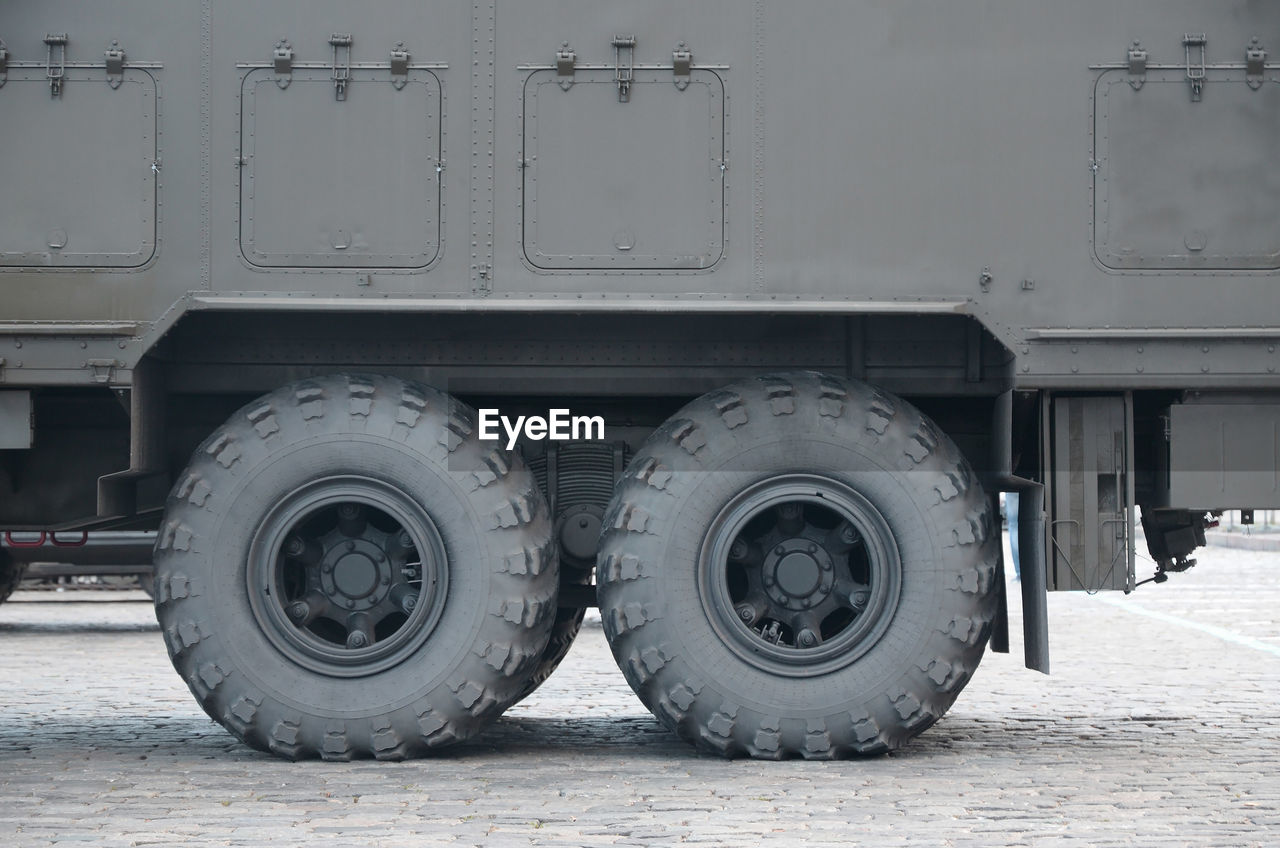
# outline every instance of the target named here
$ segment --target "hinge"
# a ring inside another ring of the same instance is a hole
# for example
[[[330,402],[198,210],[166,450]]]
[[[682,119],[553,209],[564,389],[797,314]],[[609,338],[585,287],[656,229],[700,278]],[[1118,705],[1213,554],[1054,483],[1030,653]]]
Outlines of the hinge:
[[[1141,46],[1139,41],[1135,40],[1128,52],[1128,63],[1129,85],[1136,91],[1144,87],[1148,61],[1148,52]]]
[[[476,292],[483,294],[487,294],[492,291],[492,270],[490,264],[479,264],[476,268]]]
[[[272,56],[272,65],[275,76],[275,81],[279,88],[286,89],[291,81],[292,69],[294,54],[293,48],[287,40],[281,39],[275,45]]]
[[[624,103],[629,102],[631,85],[634,78],[634,52],[636,41],[635,36],[623,36],[615,35],[612,42],[615,60],[615,79],[618,91],[618,101]]]
[[[568,91],[574,83],[576,53],[570,49],[568,42],[564,42],[561,49],[556,54],[556,69],[559,85],[563,90]]]
[[[392,78],[392,85],[397,90],[403,89],[407,85],[410,59],[410,55],[403,42],[398,42],[390,52],[390,71]]]
[[[1263,85],[1266,68],[1267,51],[1262,47],[1258,38],[1254,36],[1246,50],[1246,81],[1249,87],[1254,90],[1260,89]]]
[[[8,62],[8,54],[7,47],[4,41],[0,38],[0,88],[7,82]]]
[[[332,65],[331,76],[335,90],[335,100],[340,101],[345,101],[347,87],[350,77],[351,51],[352,38],[351,34],[332,34],[329,40],[332,50]]]
[[[110,382],[114,375],[114,371],[120,364],[116,359],[91,359],[86,362],[85,367],[91,371],[91,378],[94,383],[106,383]]]
[[[1204,82],[1206,77],[1206,55],[1207,35],[1203,34],[1185,34],[1184,39],[1184,48],[1186,63],[1186,74],[1191,87],[1191,96],[1192,102],[1198,102],[1202,100]]]
[[[680,42],[673,53],[673,68],[674,84],[677,89],[682,91],[686,89],[690,83],[692,60],[692,55],[684,42]]]
[[[113,40],[110,46],[104,53],[104,57],[108,86],[113,89],[118,89],[122,83],[125,61],[125,53],[119,46],[118,42]]]
[[[68,36],[65,32],[61,34],[46,34],[44,42],[47,46],[46,71],[48,81],[50,86],[51,96],[60,97],[65,74],[66,60],[66,50],[68,42]],[[58,56],[55,63],[55,51]]]

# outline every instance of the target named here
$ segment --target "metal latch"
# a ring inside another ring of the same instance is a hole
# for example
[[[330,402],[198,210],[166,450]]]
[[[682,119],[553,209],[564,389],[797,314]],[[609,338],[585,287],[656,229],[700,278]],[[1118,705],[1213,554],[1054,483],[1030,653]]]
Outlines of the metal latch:
[[[287,40],[281,39],[274,47],[272,58],[272,64],[276,83],[280,89],[286,89],[291,81],[292,69],[294,54],[293,48]]]
[[[1204,84],[1206,77],[1206,54],[1207,34],[1185,34],[1184,39],[1184,46],[1187,78],[1191,86],[1191,96],[1192,102],[1199,102],[1202,98]]]
[[[65,75],[66,59],[66,49],[68,42],[68,36],[65,32],[61,34],[47,34],[43,40],[47,47],[46,70],[52,97],[60,96]],[[55,50],[57,54],[57,59],[55,64]]]
[[[1246,82],[1251,89],[1256,90],[1262,87],[1265,75],[1267,54],[1265,49],[1261,45],[1258,38],[1254,36],[1246,50]]]
[[[569,46],[569,42],[564,42],[561,49],[556,54],[556,69],[559,86],[565,91],[569,90],[574,82],[576,54]]]
[[[410,55],[403,42],[399,42],[390,52],[390,69],[393,87],[397,90],[403,89],[407,85]]]
[[[1148,60],[1148,52],[1141,46],[1139,41],[1135,40],[1128,52],[1128,62],[1129,84],[1135,91],[1140,90],[1145,85]]]
[[[8,62],[8,53],[6,45],[4,41],[0,39],[0,88],[7,82]]]
[[[684,42],[680,42],[673,53],[673,72],[675,88],[682,91],[686,89],[690,83],[692,59],[692,55]]]
[[[634,52],[636,41],[635,36],[623,36],[615,35],[612,42],[615,60],[615,79],[618,90],[618,101],[624,103],[629,102],[631,86],[634,78]]]
[[[346,100],[346,91],[350,76],[351,52],[352,36],[348,34],[332,34],[329,40],[332,50],[332,69],[331,76],[335,90],[335,100],[340,101]]]
[[[113,40],[110,47],[104,52],[107,81],[110,88],[118,89],[122,83],[125,60],[125,53],[119,46],[118,42]]]

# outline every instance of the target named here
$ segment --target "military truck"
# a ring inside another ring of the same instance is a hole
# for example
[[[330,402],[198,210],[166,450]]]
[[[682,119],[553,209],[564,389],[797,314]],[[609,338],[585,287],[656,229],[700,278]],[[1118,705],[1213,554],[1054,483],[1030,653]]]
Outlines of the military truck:
[[[572,642],[585,608],[598,604],[617,665],[661,722],[698,747],[730,756],[828,758],[893,750],[938,721],[970,678],[986,648],[1009,649],[996,497],[1017,491],[1026,664],[1048,671],[1046,592],[1134,589],[1138,515],[1159,576],[1188,567],[1215,510],[1280,506],[1280,147],[1280,73],[1268,53],[1280,39],[1280,4],[1252,0],[703,2],[590,0],[81,2],[17,0],[0,9],[0,527],[75,541],[81,532],[155,531],[155,607],[173,663],[207,713],[251,746],[291,758],[409,758],[471,736],[547,678]]]

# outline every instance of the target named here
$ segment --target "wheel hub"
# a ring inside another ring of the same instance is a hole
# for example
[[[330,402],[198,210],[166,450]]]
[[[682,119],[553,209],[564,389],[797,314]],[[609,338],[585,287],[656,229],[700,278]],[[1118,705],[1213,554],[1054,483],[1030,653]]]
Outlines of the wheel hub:
[[[366,538],[351,540],[341,536],[333,541],[326,536],[326,551],[321,562],[320,583],[323,594],[331,601],[352,610],[372,609],[386,597],[392,582],[392,562],[382,543]]]
[[[264,632],[285,655],[307,668],[339,676],[371,674],[404,660],[424,641],[441,614],[446,593],[446,558],[443,542],[430,519],[408,497],[380,482],[361,478],[330,478],[312,483],[289,496],[265,518],[253,542],[248,578],[255,610]]]
[[[766,557],[762,567],[763,584],[770,599],[781,606],[794,610],[807,609],[822,601],[831,590],[835,579],[835,569],[831,555],[814,541],[806,538],[791,538],[775,546]]]
[[[895,606],[900,582],[900,568],[893,536],[879,512],[864,496],[842,482],[812,474],[789,474],[758,482],[735,497],[711,523],[700,557],[700,586],[710,617],[728,647],[753,664],[795,677],[821,674],[854,661],[883,634]]]

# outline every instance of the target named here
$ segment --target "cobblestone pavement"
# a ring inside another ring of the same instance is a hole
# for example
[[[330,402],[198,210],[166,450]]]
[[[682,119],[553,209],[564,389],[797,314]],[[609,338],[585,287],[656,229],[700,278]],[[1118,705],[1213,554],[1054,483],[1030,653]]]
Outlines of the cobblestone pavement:
[[[1280,553],[1208,549],[1195,570],[1132,596],[1051,595],[1053,677],[1022,670],[1015,620],[1014,654],[990,655],[951,713],[906,750],[878,759],[832,763],[724,761],[697,754],[663,730],[631,694],[608,653],[598,621],[588,626],[557,676],[479,739],[432,760],[404,763],[292,764],[250,751],[205,718],[169,665],[151,610],[140,593],[21,593],[0,608],[0,681],[0,845],[86,844],[114,845],[291,845],[322,838],[341,844],[564,845],[770,844],[1087,845],[1275,845],[1280,822]]]

